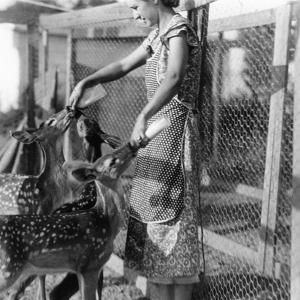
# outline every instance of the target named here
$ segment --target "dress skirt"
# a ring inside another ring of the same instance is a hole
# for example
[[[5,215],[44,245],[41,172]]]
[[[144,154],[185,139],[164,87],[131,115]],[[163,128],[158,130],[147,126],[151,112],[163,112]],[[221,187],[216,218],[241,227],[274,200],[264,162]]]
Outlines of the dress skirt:
[[[125,267],[135,271],[139,274],[148,278],[149,281],[165,284],[191,284],[199,281],[198,276],[200,272],[201,265],[200,258],[200,247],[198,227],[199,213],[199,158],[196,150],[199,150],[199,142],[194,117],[188,114],[186,119],[185,126],[183,143],[184,165],[184,187],[183,205],[176,217],[170,220],[159,222],[145,222],[140,220],[132,215],[129,218],[127,238],[125,252]]]

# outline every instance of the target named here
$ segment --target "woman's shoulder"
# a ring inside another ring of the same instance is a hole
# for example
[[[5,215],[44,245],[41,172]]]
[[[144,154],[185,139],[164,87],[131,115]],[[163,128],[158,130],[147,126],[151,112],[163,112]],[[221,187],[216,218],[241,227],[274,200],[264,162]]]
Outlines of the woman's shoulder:
[[[180,24],[189,24],[189,23],[188,19],[182,16],[182,15],[178,13],[174,15],[170,23],[170,26],[168,27],[172,27]]]
[[[198,46],[199,40],[198,42],[198,37],[195,31],[189,21],[189,20],[179,14],[175,14],[177,15],[174,15],[167,29],[164,34],[161,35],[162,42],[163,41],[167,41],[169,38],[180,35],[183,31],[185,33],[187,37],[188,43],[190,46]]]

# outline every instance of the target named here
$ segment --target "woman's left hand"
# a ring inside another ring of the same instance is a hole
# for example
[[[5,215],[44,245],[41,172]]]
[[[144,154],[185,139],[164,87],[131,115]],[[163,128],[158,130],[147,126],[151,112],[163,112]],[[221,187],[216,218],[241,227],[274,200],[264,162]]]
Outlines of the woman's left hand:
[[[146,120],[144,116],[140,114],[137,118],[136,122],[133,129],[131,136],[131,144],[136,145],[138,146],[142,141],[146,140],[145,132],[146,130]]]

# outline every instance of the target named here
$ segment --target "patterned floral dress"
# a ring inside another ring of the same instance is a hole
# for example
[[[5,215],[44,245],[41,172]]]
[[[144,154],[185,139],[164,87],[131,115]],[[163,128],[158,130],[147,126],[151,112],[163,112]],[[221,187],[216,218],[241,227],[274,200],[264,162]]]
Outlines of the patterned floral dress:
[[[153,30],[142,44],[150,55],[146,63],[145,76],[148,101],[150,101],[165,75],[168,61],[168,39],[183,33],[185,34],[189,48],[189,58],[185,76],[178,94],[165,106],[149,120],[149,124],[163,115],[167,116],[171,122],[171,126],[154,139],[143,149],[138,152],[130,199],[130,214],[125,253],[125,266],[136,271],[153,282],[166,283],[197,283],[200,265],[200,249],[198,239],[198,227],[197,216],[199,205],[199,158],[199,136],[194,114],[196,105],[200,69],[199,62],[199,45],[197,36],[188,21],[177,13],[170,22],[166,31],[161,34],[158,29]]]

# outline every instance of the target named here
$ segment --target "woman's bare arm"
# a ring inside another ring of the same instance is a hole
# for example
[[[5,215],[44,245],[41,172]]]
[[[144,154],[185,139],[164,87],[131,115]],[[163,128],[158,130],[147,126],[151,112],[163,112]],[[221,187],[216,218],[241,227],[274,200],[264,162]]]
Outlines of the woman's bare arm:
[[[169,55],[167,68],[166,75],[164,79],[161,83],[157,90],[152,99],[143,109],[139,115],[132,133],[131,137],[132,141],[137,140],[141,137],[144,138],[146,122],[148,120],[164,106],[170,102],[170,101],[177,93],[184,77],[188,59],[188,48],[185,36],[179,36],[169,39],[169,45],[170,53]]]
[[[99,70],[83,79],[83,83],[84,81],[87,87],[92,86],[98,83],[103,83],[116,80],[124,76],[132,70],[144,64],[145,64],[147,57],[147,53],[145,49],[141,46],[140,46],[127,56],[119,61],[114,62],[100,69]]]
[[[144,64],[145,64],[148,55],[147,51],[142,47],[144,46],[140,46],[126,57],[116,62],[111,63],[92,74],[82,79],[75,87],[72,92],[69,100],[72,107],[76,107],[77,104],[81,98],[82,95],[85,88],[91,87],[99,83],[103,83],[116,80],[124,76],[132,70]]]

